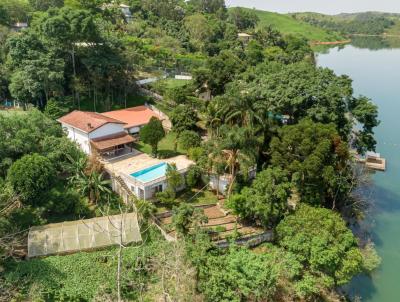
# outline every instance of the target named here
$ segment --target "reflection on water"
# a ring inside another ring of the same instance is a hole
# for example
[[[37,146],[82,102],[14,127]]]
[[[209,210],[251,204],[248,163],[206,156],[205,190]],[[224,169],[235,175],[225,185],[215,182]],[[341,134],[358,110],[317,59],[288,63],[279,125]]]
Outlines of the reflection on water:
[[[378,252],[382,258],[382,266],[371,276],[361,275],[354,279],[348,288],[351,297],[360,296],[362,301],[375,302],[393,302],[400,301],[400,287],[399,283],[400,265],[400,137],[399,133],[400,125],[400,88],[398,74],[400,70],[400,38],[362,37],[354,37],[351,45],[347,45],[328,49],[318,55],[317,60],[320,66],[331,68],[338,74],[348,74],[353,80],[353,84],[356,95],[362,94],[371,98],[379,107],[379,118],[382,122],[376,130],[376,138],[378,142],[377,149],[387,160],[387,171],[383,173],[376,173],[371,176],[373,181],[369,188],[370,200],[373,205],[369,214],[361,227],[375,243]]]
[[[350,45],[356,48],[361,49],[375,50],[390,49],[400,49],[400,37],[370,36],[352,36],[351,39],[352,42],[350,44],[336,45],[317,45],[312,48],[319,54],[329,54],[332,49],[338,50],[339,51],[346,48]]]
[[[389,49],[396,48],[400,48],[400,37],[392,37],[370,36],[353,36],[351,45],[357,48],[373,50]]]

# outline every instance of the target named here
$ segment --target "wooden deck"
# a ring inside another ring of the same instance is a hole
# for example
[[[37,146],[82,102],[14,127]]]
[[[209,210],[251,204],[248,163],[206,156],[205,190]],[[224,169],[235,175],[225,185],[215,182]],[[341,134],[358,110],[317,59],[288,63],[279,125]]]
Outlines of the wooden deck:
[[[356,161],[363,164],[369,169],[375,170],[378,171],[386,171],[386,159],[384,158],[364,158],[356,157]]]

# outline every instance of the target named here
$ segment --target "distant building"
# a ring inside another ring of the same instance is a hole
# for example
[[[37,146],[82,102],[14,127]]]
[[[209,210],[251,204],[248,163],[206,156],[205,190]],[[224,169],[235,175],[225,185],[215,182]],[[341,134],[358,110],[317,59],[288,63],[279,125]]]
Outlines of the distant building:
[[[121,10],[121,11],[125,18],[128,23],[132,21],[132,18],[133,20],[132,14],[128,5],[124,4],[120,4],[119,6]]]
[[[238,39],[242,41],[243,42],[247,43],[252,39],[252,35],[245,33],[238,33]]]
[[[206,83],[196,91],[196,92],[199,98],[205,101],[210,101],[212,98],[212,92],[207,83]]]
[[[28,28],[28,23],[26,22],[17,22],[15,23],[11,26],[12,30],[19,32],[20,31],[26,28]]]
[[[129,6],[125,4],[121,4],[117,5],[114,1],[108,4],[104,4],[102,7],[103,10],[107,8],[114,8],[119,7],[120,10],[124,17],[126,22],[128,23],[132,21],[133,17],[131,12]]]

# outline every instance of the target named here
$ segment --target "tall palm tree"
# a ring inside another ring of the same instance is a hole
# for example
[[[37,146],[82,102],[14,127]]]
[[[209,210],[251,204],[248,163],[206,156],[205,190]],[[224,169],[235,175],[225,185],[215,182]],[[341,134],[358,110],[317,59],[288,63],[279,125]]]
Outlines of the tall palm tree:
[[[263,123],[263,116],[267,110],[263,101],[257,100],[247,93],[245,90],[241,91],[236,91],[240,88],[236,88],[229,93],[225,98],[224,96],[224,101],[221,105],[219,113],[220,115],[224,116],[226,123],[233,125],[234,124],[244,127],[249,127],[253,128]]]
[[[212,138],[219,135],[219,128],[221,125],[223,121],[221,116],[219,113],[219,108],[220,106],[219,101],[220,97],[215,97],[213,101],[209,103],[204,114],[204,118],[207,130],[210,137],[211,138]]]
[[[247,169],[256,164],[256,159],[258,152],[258,148],[259,142],[255,136],[252,129],[236,126],[231,127],[225,126],[221,129],[221,137],[215,140],[217,145],[216,152],[221,152],[221,153],[225,159],[226,167],[228,169],[230,176],[230,181],[228,189],[228,196],[231,194],[234,182],[235,182],[237,174],[240,170],[245,173],[249,170]]]

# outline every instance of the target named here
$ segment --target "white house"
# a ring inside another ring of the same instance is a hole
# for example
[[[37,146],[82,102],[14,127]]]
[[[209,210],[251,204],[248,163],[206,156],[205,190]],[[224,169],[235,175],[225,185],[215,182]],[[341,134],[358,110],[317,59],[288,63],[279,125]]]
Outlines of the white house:
[[[77,143],[86,154],[90,154],[94,151],[101,153],[110,152],[114,152],[133,142],[135,140],[125,131],[124,127],[125,123],[121,121],[93,112],[74,111],[58,119],[69,138]]]

